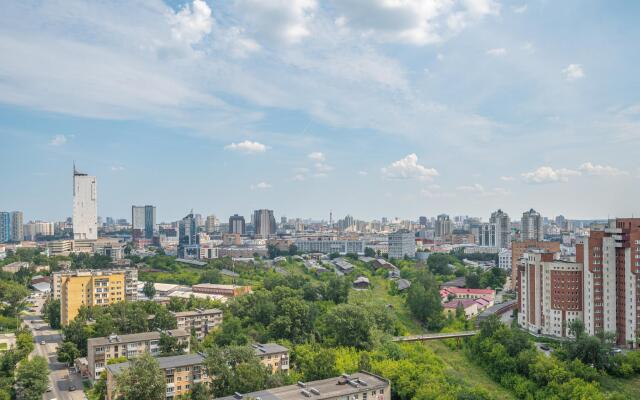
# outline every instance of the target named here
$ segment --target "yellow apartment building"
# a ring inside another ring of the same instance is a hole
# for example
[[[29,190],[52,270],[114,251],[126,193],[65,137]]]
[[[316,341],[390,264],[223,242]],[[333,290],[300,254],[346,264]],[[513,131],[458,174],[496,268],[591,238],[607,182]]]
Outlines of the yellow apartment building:
[[[123,301],[125,301],[125,273],[102,274],[98,275],[90,272],[86,272],[71,276],[64,276],[61,287],[61,325],[66,325],[76,317],[81,306],[103,306]]]

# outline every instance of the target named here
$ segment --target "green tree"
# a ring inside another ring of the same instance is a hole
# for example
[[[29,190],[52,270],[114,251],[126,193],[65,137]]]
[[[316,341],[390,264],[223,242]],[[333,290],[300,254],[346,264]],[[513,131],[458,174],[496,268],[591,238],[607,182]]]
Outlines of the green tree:
[[[160,337],[159,346],[160,352],[162,356],[171,356],[183,354],[185,348],[185,344],[180,343],[176,337],[168,335],[163,332]]]
[[[148,299],[152,300],[156,294],[154,283],[150,281],[148,281],[144,284],[143,288],[143,292]]]
[[[164,400],[166,397],[166,384],[164,374],[160,368],[157,360],[147,353],[130,361],[129,367],[124,369],[116,378],[115,390],[117,394],[117,398],[124,400]]]
[[[248,343],[248,339],[242,327],[240,319],[231,316],[225,319],[220,330],[215,336],[215,343],[220,346],[237,345],[244,345]]]
[[[406,302],[410,310],[415,317],[432,329],[436,329],[441,327],[443,321],[441,297],[440,298],[439,286],[433,275],[428,271],[422,270],[417,272],[416,278],[408,290]]]
[[[216,269],[211,269],[204,271],[201,275],[200,279],[200,283],[210,283],[214,284],[222,282],[222,277],[220,271]]]
[[[369,247],[365,247],[364,254],[366,257],[370,257],[374,258],[376,257],[376,253],[374,249]]]
[[[332,301],[336,304],[344,303],[348,301],[349,290],[351,286],[348,280],[344,277],[333,275],[327,282],[325,288],[324,295],[325,299]]]
[[[44,306],[44,313],[43,317],[49,324],[53,329],[60,329],[61,325],[60,308],[60,299],[55,299],[53,300],[47,300]]]
[[[177,321],[175,316],[164,307],[159,307],[155,312],[154,317],[151,322],[151,329],[167,330],[176,329],[177,325]]]
[[[16,398],[19,400],[40,400],[47,388],[48,384],[48,365],[46,359],[40,356],[36,356],[29,360],[25,360],[21,362],[16,370],[15,383]]]
[[[76,358],[80,357],[80,352],[74,343],[66,341],[62,343],[57,350],[57,361],[65,363],[69,366],[73,364]]]
[[[372,319],[368,313],[359,306],[350,304],[341,304],[329,310],[322,320],[323,324],[322,332],[327,342],[336,345],[354,347],[361,349],[366,348],[370,345],[371,337],[370,327],[372,326]]]
[[[86,356],[87,340],[90,336],[91,328],[85,325],[85,321],[81,319],[76,318],[67,325],[63,327],[64,340],[74,343],[76,346],[76,348],[80,350],[83,356]]]
[[[190,399],[193,400],[208,400],[212,398],[211,393],[206,385],[201,383],[194,383],[191,388]]]
[[[25,300],[29,293],[28,289],[23,285],[13,281],[0,281],[0,305],[4,304],[3,315],[11,317],[16,316],[19,311],[24,307]]]
[[[35,346],[34,344],[34,340],[33,336],[29,330],[22,329],[16,332],[16,347],[18,351],[20,358],[24,358],[28,356],[33,350]]]

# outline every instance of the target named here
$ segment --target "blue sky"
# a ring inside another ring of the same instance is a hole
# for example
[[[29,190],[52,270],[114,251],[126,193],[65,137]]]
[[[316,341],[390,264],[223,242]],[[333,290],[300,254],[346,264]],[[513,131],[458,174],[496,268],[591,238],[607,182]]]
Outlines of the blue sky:
[[[632,1],[364,0],[280,0],[188,1],[132,0],[96,1],[5,1],[0,19],[0,164],[4,178],[0,209],[23,209],[26,219],[61,219],[71,214],[71,166],[74,159],[81,170],[98,176],[100,216],[127,217],[132,204],[156,204],[159,220],[175,220],[191,210],[224,218],[233,213],[248,215],[255,208],[273,208],[277,216],[327,218],[330,209],[338,218],[348,213],[360,218],[433,216],[442,212],[486,217],[499,206],[515,217],[531,206],[549,217],[561,213],[571,218],[639,215],[640,78],[637,72],[640,3]]]

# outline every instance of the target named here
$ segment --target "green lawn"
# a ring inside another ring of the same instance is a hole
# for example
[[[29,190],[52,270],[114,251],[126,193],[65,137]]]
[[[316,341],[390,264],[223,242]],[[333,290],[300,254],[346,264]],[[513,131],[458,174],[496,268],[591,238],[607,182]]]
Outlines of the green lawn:
[[[485,389],[490,395],[492,399],[503,400],[508,400],[515,399],[515,396],[495,382],[490,378],[482,368],[473,363],[460,351],[451,349],[441,341],[426,341],[426,346],[432,349],[437,356],[447,365],[449,371],[448,375],[458,379],[473,387],[477,387]]]
[[[6,351],[8,346],[7,343],[3,343],[5,342],[1,343],[0,344],[0,351]]]
[[[615,391],[619,392],[625,396],[625,398],[634,399],[640,397],[640,376],[636,376],[628,379],[618,378],[613,377],[609,376],[605,376],[600,378],[600,383],[603,389],[603,391],[608,392]]]

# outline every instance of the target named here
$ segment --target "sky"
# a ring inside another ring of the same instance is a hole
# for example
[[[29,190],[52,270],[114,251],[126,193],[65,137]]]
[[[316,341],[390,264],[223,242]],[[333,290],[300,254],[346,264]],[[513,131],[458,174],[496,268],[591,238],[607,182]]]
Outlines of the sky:
[[[71,215],[73,161],[82,172],[97,176],[99,216],[130,217],[130,205],[156,204],[158,221],[175,221],[191,211],[224,219],[235,212],[247,216],[256,208],[270,208],[279,217],[327,218],[331,209],[334,219],[350,214],[359,219],[407,218],[444,213],[487,217],[500,207],[515,219],[531,207],[550,217],[560,214],[577,219],[640,215],[640,54],[638,50],[640,1],[543,0],[224,0],[163,1],[159,0],[7,0],[0,15],[0,165],[3,181],[0,191],[0,210],[23,210],[26,220],[59,220]]]

